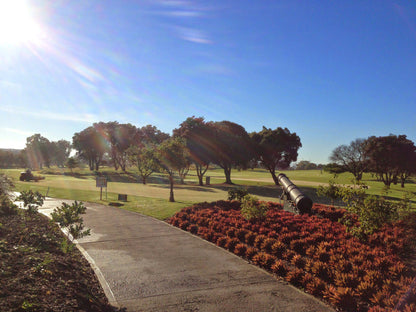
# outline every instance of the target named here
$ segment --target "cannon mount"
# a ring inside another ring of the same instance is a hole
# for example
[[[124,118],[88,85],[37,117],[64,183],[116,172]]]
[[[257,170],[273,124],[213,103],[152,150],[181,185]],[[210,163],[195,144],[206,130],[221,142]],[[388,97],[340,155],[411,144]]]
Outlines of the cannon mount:
[[[290,203],[290,204],[295,211],[301,214],[307,213],[311,213],[313,203],[311,199],[302,193],[296,185],[289,180],[285,174],[282,173],[278,175],[278,181],[282,188],[282,192],[281,199],[282,199]]]

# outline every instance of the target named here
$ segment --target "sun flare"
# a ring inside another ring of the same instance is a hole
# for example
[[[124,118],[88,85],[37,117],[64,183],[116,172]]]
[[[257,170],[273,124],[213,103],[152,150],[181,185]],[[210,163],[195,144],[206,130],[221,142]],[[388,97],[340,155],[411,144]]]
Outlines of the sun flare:
[[[31,43],[37,41],[41,35],[41,29],[35,20],[29,4],[24,0],[0,0],[0,44],[13,45],[11,44]]]

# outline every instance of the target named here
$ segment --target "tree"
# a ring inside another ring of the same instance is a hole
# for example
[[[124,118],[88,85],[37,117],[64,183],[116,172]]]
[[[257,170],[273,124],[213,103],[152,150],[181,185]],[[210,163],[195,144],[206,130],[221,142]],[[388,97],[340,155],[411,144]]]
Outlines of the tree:
[[[77,167],[78,166],[78,162],[75,157],[72,157],[68,158],[68,159],[66,163],[66,168],[67,166],[70,170],[72,174],[73,173],[73,169]]]
[[[137,166],[140,175],[142,179],[142,183],[146,185],[146,179],[154,172],[158,170],[159,166],[156,157],[155,148],[151,146],[147,146],[141,147],[133,146],[129,148],[128,153],[130,162],[136,166]]]
[[[109,146],[110,155],[115,169],[121,168],[125,172],[126,170],[128,155],[127,151],[129,147],[133,145],[135,141],[135,137],[137,133],[137,128],[130,124],[119,124],[117,121],[104,123],[102,122],[94,124],[94,127],[100,130],[99,132],[104,134]]]
[[[31,168],[36,168],[42,169],[43,165],[50,166],[51,162],[51,144],[49,140],[39,134],[34,134],[26,139],[26,146],[25,151],[27,156],[28,162]]]
[[[14,154],[9,150],[0,150],[0,168],[12,168],[14,164],[15,166],[16,160],[16,154]]]
[[[137,129],[137,132],[135,136],[135,144],[138,146],[150,145],[155,146],[160,144],[164,141],[168,139],[170,135],[159,130],[154,126],[150,125],[147,125]]]
[[[162,142],[157,149],[157,154],[156,152],[158,162],[161,169],[168,174],[170,185],[170,194],[169,201],[174,203],[174,192],[173,194],[174,176],[175,172],[180,170],[188,165],[187,157],[189,156],[185,143],[181,138],[172,138]]]
[[[341,145],[334,149],[331,154],[329,160],[338,165],[344,172],[348,172],[352,173],[357,181],[361,181],[363,173],[367,170],[368,166],[368,162],[366,158],[365,152],[365,148],[366,140],[358,138],[350,143],[350,145]]]
[[[365,145],[365,154],[369,161],[370,170],[376,174],[387,187],[401,179],[401,186],[404,187],[404,184],[407,177],[416,172],[416,167],[415,158],[416,148],[414,144],[411,140],[407,139],[406,135],[392,135],[377,137],[373,136],[368,138]]]
[[[300,161],[296,164],[296,170],[313,170],[318,169],[318,165],[312,162],[304,160]]]
[[[99,166],[108,147],[107,142],[104,137],[95,127],[91,126],[78,133],[75,133],[73,137],[73,146],[77,151],[77,155],[82,159],[87,160],[90,170],[99,170]]]
[[[344,173],[345,171],[343,167],[335,163],[330,163],[323,166],[323,170],[328,172],[334,174],[334,178],[335,177],[339,174]]]
[[[241,125],[228,121],[222,121],[220,122],[211,122],[207,125],[210,127],[210,137],[208,138],[209,142],[211,158],[212,162],[223,168],[226,179],[226,184],[233,184],[231,180],[231,169],[237,167],[242,168],[246,168],[253,155],[250,138],[245,129]]]
[[[203,177],[207,170],[211,161],[212,155],[211,147],[209,139],[210,137],[210,128],[205,122],[203,117],[197,118],[193,116],[188,118],[183,122],[181,123],[179,128],[173,130],[173,137],[181,137],[185,139],[186,146],[188,149],[190,154],[191,160],[195,166],[198,178],[199,184],[201,187],[203,184]]]
[[[276,185],[280,185],[279,184],[275,171],[279,167],[284,169],[289,167],[291,162],[297,160],[298,150],[302,145],[299,138],[296,133],[292,133],[286,128],[277,128],[274,130],[268,129],[263,126],[263,130],[257,133],[255,132],[250,134],[251,140],[253,141],[256,159],[270,172]]]
[[[59,167],[64,167],[65,163],[68,159],[69,156],[71,152],[71,143],[68,141],[64,140],[60,140],[55,142],[56,141],[52,142],[51,143],[50,151],[52,152],[51,157],[52,163],[53,163]]]

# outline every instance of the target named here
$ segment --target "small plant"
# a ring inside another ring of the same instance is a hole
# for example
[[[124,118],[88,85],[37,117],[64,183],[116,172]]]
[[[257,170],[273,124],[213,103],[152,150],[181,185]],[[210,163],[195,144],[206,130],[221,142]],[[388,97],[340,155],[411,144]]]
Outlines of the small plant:
[[[297,287],[300,287],[302,284],[303,279],[304,275],[304,271],[302,269],[296,268],[294,269],[289,271],[286,276],[285,278],[288,282]]]
[[[245,219],[250,220],[256,218],[261,218],[265,217],[266,213],[268,210],[268,206],[264,203],[260,203],[257,197],[249,195],[247,195],[243,197],[241,207],[241,213]]]
[[[350,288],[346,287],[337,287],[337,288],[330,286],[326,292],[325,291],[324,298],[326,299],[335,306],[339,307],[345,310],[346,311],[355,311],[357,310],[357,306],[356,299],[354,295],[354,291]]]
[[[267,236],[260,234],[261,235],[257,235],[254,241],[254,246],[259,249],[261,249],[261,247],[263,244],[263,243],[267,238]]]
[[[273,264],[275,263],[276,259],[276,258],[268,254],[263,252],[258,252],[252,259],[253,263],[265,269],[270,270]]]
[[[1,194],[0,197],[0,215],[12,215],[17,214],[17,207],[10,199],[7,195],[3,194]]]
[[[68,241],[68,239],[64,237],[61,242],[60,247],[63,253],[64,251],[65,255],[66,253],[71,253],[75,245]]]
[[[234,249],[234,253],[239,256],[245,256],[247,249],[247,245],[240,243],[236,245]]]
[[[248,247],[246,251],[246,254],[245,255],[248,260],[252,260],[255,255],[257,255],[258,251],[257,249],[252,247]]]
[[[252,232],[248,232],[245,236],[245,242],[249,245],[253,246],[254,244],[254,242],[256,238],[256,234]]]
[[[37,191],[33,192],[32,190],[27,190],[29,191],[22,191],[20,195],[15,199],[23,202],[24,207],[27,207],[28,212],[31,213],[37,213],[38,211],[38,207],[42,206],[44,202],[44,196],[40,193]]]
[[[248,189],[240,188],[233,188],[228,191],[228,200],[233,200],[242,201],[245,196],[249,194],[247,190]]]
[[[334,206],[335,200],[340,199],[342,196],[341,191],[340,193],[341,187],[335,183],[335,180],[330,180],[328,184],[328,186],[318,186],[317,192],[316,192],[318,196],[322,197],[326,197],[330,199],[331,201],[331,205]]]
[[[62,203],[61,207],[56,207],[52,213],[51,212],[52,221],[58,223],[62,227],[66,229],[70,235],[71,243],[76,239],[81,238],[85,236],[90,235],[90,229],[84,230],[83,220],[80,216],[80,214],[85,214],[86,208],[82,202],[75,201],[72,205],[66,203]]]
[[[4,174],[0,174],[0,195],[4,195],[9,196],[11,195],[11,192],[14,187],[14,183],[13,182],[8,176]]]
[[[288,269],[284,262],[281,260],[276,260],[274,264],[271,267],[272,272],[280,276],[285,277],[288,271]]]
[[[26,300],[24,300],[21,307],[24,310],[32,310],[34,308],[34,304],[29,302]]]
[[[408,205],[407,197],[397,204],[390,201],[386,200],[384,196],[378,197],[373,195],[367,196],[365,191],[368,187],[362,183],[358,183],[353,186],[340,188],[340,193],[342,196],[343,201],[347,203],[347,209],[350,214],[354,214],[358,216],[359,225],[357,225],[351,217],[351,215],[346,214],[341,220],[347,228],[351,234],[361,239],[366,239],[367,235],[371,234],[387,223],[398,219],[398,209]]]
[[[224,247],[229,250],[229,251],[234,252],[234,250],[236,245],[239,244],[239,240],[235,238],[228,238],[228,239]]]

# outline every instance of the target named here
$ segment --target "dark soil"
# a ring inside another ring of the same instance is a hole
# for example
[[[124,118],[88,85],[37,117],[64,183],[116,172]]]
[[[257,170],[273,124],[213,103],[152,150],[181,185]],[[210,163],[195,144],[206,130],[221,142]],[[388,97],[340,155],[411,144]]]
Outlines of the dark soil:
[[[64,252],[63,244],[70,243],[56,225],[51,223],[46,217],[38,213],[30,213],[26,211],[19,211],[16,215],[0,216],[0,311],[116,311],[108,302],[94,272],[87,261],[81,254],[75,246],[69,251]]]

